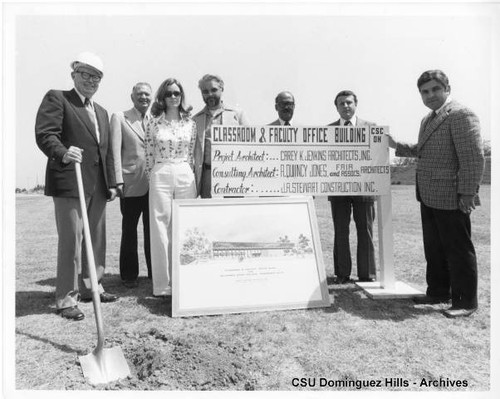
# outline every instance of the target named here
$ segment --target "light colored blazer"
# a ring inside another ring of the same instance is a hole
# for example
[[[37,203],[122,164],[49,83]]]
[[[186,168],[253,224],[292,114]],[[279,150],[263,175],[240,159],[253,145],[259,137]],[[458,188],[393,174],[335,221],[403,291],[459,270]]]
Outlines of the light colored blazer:
[[[197,134],[194,150],[194,171],[197,191],[199,194],[201,187],[201,180],[204,156],[206,121],[206,116],[209,112],[206,106],[204,108],[192,117],[196,124]],[[222,113],[222,125],[241,125],[248,126],[249,124],[247,119],[243,111],[227,106],[224,103],[219,113]],[[214,117],[218,115],[217,113]]]
[[[418,142],[416,145],[398,144],[396,150],[396,156],[411,157],[417,157],[416,183],[417,199],[429,207],[446,210],[458,209],[458,194],[475,195],[475,203],[479,206],[479,199],[477,195],[484,170],[484,159],[483,148],[478,117],[471,110],[454,101],[450,101],[432,121],[428,123],[431,114],[424,117],[421,123]]]
[[[140,112],[133,108],[127,111],[116,113],[112,115],[110,124],[111,130],[111,143],[114,159],[114,166],[117,184],[124,183],[124,197],[136,197],[145,195],[150,187],[148,181],[145,171],[146,167],[145,156],[145,143],[144,138],[145,134],[141,123],[142,121]]]

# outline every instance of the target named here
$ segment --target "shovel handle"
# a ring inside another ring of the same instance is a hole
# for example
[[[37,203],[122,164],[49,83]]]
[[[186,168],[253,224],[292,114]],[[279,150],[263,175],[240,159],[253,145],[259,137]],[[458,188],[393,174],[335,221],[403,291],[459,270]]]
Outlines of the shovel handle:
[[[83,184],[81,169],[81,165],[79,162],[75,162],[75,168],[77,180],[80,206],[81,208],[81,213],[83,224],[84,238],[88,264],[88,271],[91,285],[91,289],[95,318],[97,327],[98,341],[97,346],[93,353],[102,351],[104,340],[100,295],[98,291],[98,283],[95,263],[91,238],[85,198]]]

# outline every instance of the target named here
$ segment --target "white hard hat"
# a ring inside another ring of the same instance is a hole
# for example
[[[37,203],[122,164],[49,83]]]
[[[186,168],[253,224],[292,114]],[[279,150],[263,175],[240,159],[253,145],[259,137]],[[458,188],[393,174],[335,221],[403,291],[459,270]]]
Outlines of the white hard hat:
[[[84,64],[89,66],[95,69],[103,74],[104,71],[102,59],[93,53],[89,52],[81,52],[76,58],[70,65],[73,70],[77,69],[79,65]]]

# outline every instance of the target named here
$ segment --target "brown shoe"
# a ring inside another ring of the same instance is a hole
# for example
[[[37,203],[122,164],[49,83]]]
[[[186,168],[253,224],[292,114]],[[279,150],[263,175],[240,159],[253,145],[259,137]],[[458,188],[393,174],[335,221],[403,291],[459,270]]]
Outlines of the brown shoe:
[[[349,277],[347,276],[345,277],[336,277],[333,283],[333,284],[340,285],[351,283],[354,281]]]
[[[122,283],[126,288],[130,288],[130,289],[139,287],[138,286],[138,281],[136,280],[123,280]]]
[[[111,294],[107,292],[104,292],[100,294],[100,299],[102,303],[105,303],[114,302],[118,300],[118,296]]]
[[[477,309],[478,308],[467,309],[455,308],[451,307],[443,312],[444,315],[449,318],[452,318],[467,317],[473,314]]]
[[[103,303],[107,303],[114,302],[118,300],[118,296],[105,292],[104,292],[100,294],[100,301]],[[83,302],[90,302],[92,301],[92,297],[91,296],[89,297],[82,297],[81,300]]]
[[[57,310],[57,314],[59,314],[64,318],[71,319],[69,320],[79,321],[84,319],[84,313],[76,306],[72,306],[74,307],[70,307]]]

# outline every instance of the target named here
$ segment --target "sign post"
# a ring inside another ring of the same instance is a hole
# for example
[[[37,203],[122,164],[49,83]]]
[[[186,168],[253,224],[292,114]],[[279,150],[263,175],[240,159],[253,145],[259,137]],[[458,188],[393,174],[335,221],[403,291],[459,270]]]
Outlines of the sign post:
[[[212,197],[316,196],[341,195],[377,196],[380,282],[356,283],[372,298],[405,298],[426,295],[395,279],[394,267],[391,190],[388,139],[385,133],[389,131],[388,126],[212,126]]]

